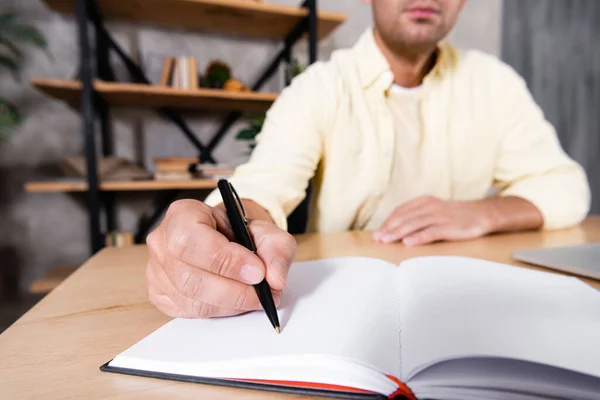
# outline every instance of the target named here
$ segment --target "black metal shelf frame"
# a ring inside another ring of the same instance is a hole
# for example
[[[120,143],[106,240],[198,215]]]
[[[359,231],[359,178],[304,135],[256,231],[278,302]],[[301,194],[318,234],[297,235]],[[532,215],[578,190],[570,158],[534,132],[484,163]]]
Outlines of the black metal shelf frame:
[[[71,0],[75,2],[80,60],[79,76],[82,86],[81,101],[82,129],[87,170],[87,202],[88,224],[91,254],[96,253],[104,246],[101,215],[104,211],[106,231],[113,231],[117,225],[115,213],[115,194],[100,189],[97,169],[95,119],[97,113],[100,123],[101,152],[103,156],[109,156],[114,154],[112,135],[110,123],[110,108],[102,96],[95,92],[92,83],[95,78],[92,64],[88,22],[95,28],[95,46],[96,74],[98,79],[106,81],[117,81],[108,57],[112,50],[124,64],[134,83],[151,84],[144,72],[117,43],[106,28],[96,0]],[[275,73],[283,62],[290,64],[293,45],[306,33],[308,37],[308,47],[309,65],[317,61],[318,23],[316,0],[304,0],[300,7],[306,8],[308,13],[283,40],[283,47],[275,56],[250,88],[255,91],[259,90]],[[200,161],[216,163],[212,153],[231,127],[244,114],[239,111],[230,112],[207,145],[203,144],[189,127],[179,112],[169,106],[155,110],[164,118],[174,123],[198,151]],[[177,197],[179,190],[158,191],[152,207],[140,218],[135,235],[135,243],[143,243],[148,232],[173,200]],[[306,225],[310,187],[305,199],[289,218],[289,231],[294,234],[303,232]]]

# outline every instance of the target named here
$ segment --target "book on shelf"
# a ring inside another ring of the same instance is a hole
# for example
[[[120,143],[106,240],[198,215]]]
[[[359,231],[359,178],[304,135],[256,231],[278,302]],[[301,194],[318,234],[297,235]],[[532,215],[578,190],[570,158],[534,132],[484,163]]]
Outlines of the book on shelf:
[[[112,231],[114,232],[107,233],[105,238],[106,246],[109,247],[123,247],[130,246],[134,245],[134,236],[132,232],[126,232]]]
[[[166,57],[164,61],[160,79],[159,84],[159,86],[169,87],[173,74],[173,66],[176,60],[172,57]]]
[[[353,399],[382,399],[501,400],[567,399],[596,400],[600,391],[600,292],[577,278],[470,258],[446,256],[424,256],[403,261],[399,266],[375,258],[349,257],[295,263],[291,266],[279,309],[282,333],[276,334],[262,310],[230,317],[209,319],[174,319],[123,351],[102,367],[103,371],[216,385]]]
[[[198,158],[192,157],[170,157],[168,158],[154,158],[153,160],[155,169],[154,174],[155,179],[160,180],[178,180],[201,179],[215,179],[230,177],[234,171],[234,166],[223,164],[216,164],[200,163]]]
[[[166,57],[164,61],[159,82],[159,86],[177,88],[191,90],[199,88],[198,71],[198,65],[195,57],[187,56],[179,56],[177,57]]]
[[[97,159],[97,172],[100,181],[127,181],[151,179],[152,175],[143,168],[137,165],[131,161],[121,157],[111,156],[106,157],[101,157]],[[81,178],[86,178],[87,174],[87,169],[86,158],[82,156],[74,156],[63,159],[61,163],[61,168],[66,177]]]

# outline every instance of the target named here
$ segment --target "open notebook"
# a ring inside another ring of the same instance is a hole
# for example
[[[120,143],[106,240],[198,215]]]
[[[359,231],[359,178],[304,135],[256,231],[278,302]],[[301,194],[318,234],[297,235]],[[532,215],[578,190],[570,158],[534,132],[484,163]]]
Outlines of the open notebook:
[[[205,320],[174,319],[101,367],[105,371],[196,382],[347,398],[409,398],[449,400],[516,399],[600,399],[600,292],[575,278],[461,257],[424,257],[404,261],[399,268],[384,261],[367,258],[343,258],[297,263],[292,266],[279,313],[283,333],[276,334],[262,311],[234,317]]]

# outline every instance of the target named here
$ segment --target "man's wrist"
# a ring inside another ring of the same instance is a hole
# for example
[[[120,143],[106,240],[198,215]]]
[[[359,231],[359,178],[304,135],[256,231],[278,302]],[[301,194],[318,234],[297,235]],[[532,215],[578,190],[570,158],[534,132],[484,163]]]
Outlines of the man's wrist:
[[[530,202],[526,199],[514,196],[507,197],[497,197],[487,198],[479,201],[482,208],[482,224],[486,234],[521,230],[538,229],[543,226],[543,217],[540,211]]]

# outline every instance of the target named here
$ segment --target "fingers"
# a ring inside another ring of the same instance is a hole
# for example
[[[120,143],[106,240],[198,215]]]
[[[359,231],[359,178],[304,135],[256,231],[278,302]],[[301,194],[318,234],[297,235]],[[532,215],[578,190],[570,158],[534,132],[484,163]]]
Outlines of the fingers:
[[[146,276],[148,283],[150,301],[162,312],[172,317],[197,318],[217,317],[233,315],[262,308],[253,286],[248,285],[219,276],[179,262],[173,269],[179,271],[179,279],[174,281],[172,275],[167,274],[164,268],[154,261],[151,257],[146,270]],[[280,293],[274,293],[274,297],[279,301]]]
[[[385,235],[390,233],[407,220],[427,213],[429,208],[439,200],[430,196],[420,196],[397,207],[386,220],[380,229],[374,233],[374,239],[379,240]]]
[[[297,248],[297,243],[293,236],[286,232],[280,229],[275,225],[265,221],[256,220],[250,222],[249,229],[253,237],[257,249],[257,253],[264,263],[266,267],[266,279],[272,289],[276,290],[280,290],[284,289],[286,283],[289,268],[295,256]]]
[[[159,271],[156,267],[156,258],[150,257],[146,267],[145,274],[148,291],[148,298],[153,305],[161,312],[171,317],[177,317],[181,316],[181,310],[175,303],[172,298],[165,293],[164,287],[165,285],[161,278]],[[168,278],[164,280],[168,282]]]
[[[161,264],[165,266],[167,274],[177,273],[177,261],[209,272],[252,285],[258,283],[264,279],[266,273],[264,264],[260,258],[240,245],[232,242],[215,228],[221,224],[219,212],[197,201],[197,204],[185,205],[166,216],[162,233],[160,228],[156,234],[152,233],[147,240],[148,246],[157,253],[161,253],[162,260]],[[168,254],[169,260],[165,259]]]
[[[451,239],[452,235],[451,228],[447,226],[443,225],[434,225],[429,227],[418,232],[412,234],[408,236],[403,239],[403,243],[407,246],[417,246],[432,243],[438,241]]]
[[[435,197],[429,196],[422,196],[403,204],[396,208],[384,223],[380,229],[373,233],[373,239],[385,243],[389,243],[394,242],[403,238],[407,235],[424,228],[431,224],[436,223],[436,217],[440,216],[439,212],[441,201]]]
[[[408,236],[431,226],[432,225],[440,223],[440,216],[428,214],[417,215],[405,221],[401,221],[396,227],[382,235],[379,240],[384,243],[390,243],[405,239]]]
[[[244,312],[260,309],[261,305],[253,285],[266,278],[271,286],[276,306],[280,303],[281,291],[284,287],[289,266],[295,255],[296,245],[294,238],[271,223],[257,221],[250,223],[250,230],[256,242],[258,255],[231,241],[233,235],[224,211],[193,200],[173,202],[160,226],[147,237],[149,256],[146,272],[149,300],[162,312],[172,317],[204,318],[234,315]]]

